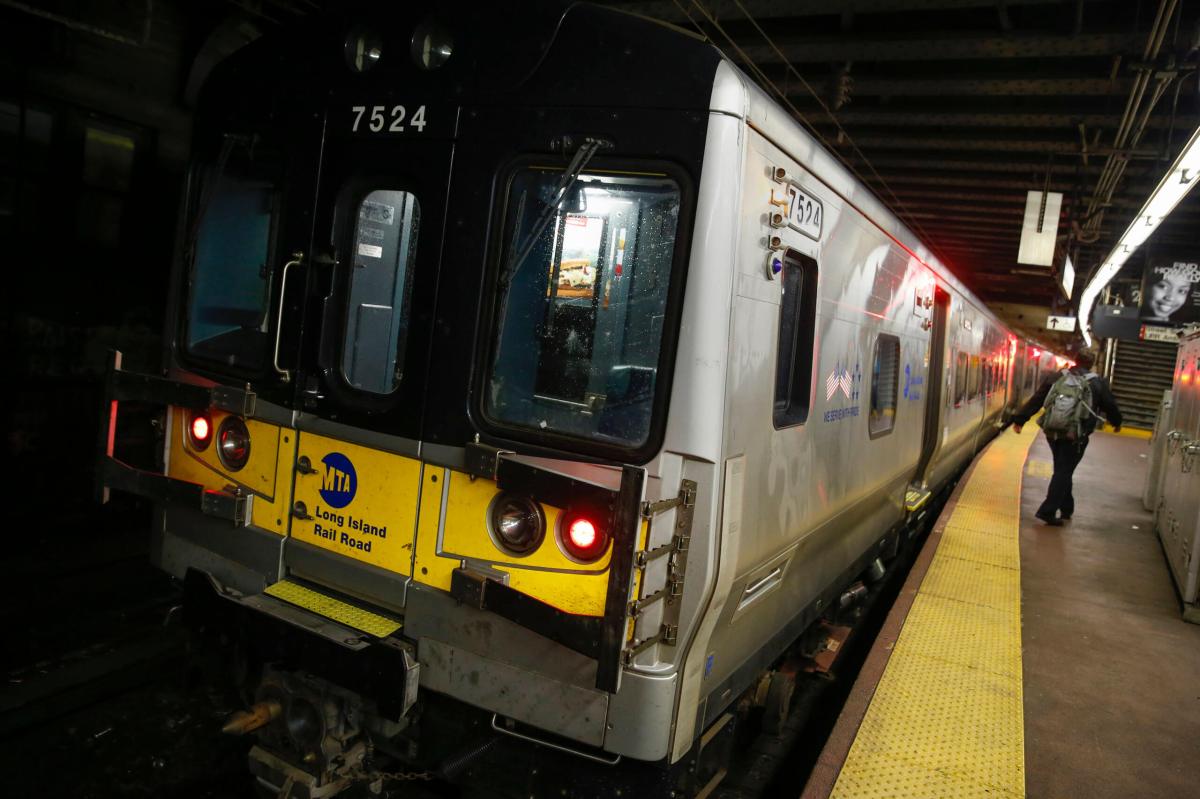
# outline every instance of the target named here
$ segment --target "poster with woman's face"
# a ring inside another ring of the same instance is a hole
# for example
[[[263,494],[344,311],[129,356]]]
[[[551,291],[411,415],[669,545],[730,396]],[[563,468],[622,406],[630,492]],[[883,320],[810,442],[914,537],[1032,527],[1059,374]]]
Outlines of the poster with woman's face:
[[[1167,257],[1150,255],[1143,276],[1139,317],[1143,322],[1176,325],[1200,321],[1200,263]]]

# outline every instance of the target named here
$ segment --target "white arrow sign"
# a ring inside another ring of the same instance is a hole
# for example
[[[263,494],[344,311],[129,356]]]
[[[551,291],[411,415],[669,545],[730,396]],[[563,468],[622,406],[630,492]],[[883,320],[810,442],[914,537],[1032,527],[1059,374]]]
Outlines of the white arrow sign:
[[[1061,316],[1049,315],[1046,325],[1046,329],[1063,332],[1071,332],[1075,330],[1077,321],[1076,317],[1070,316]]]

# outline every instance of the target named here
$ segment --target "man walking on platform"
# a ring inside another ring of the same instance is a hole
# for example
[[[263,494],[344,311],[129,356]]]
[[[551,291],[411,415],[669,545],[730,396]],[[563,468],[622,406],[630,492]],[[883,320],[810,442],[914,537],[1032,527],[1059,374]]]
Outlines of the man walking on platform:
[[[1088,438],[1102,417],[1113,425],[1114,432],[1120,432],[1122,416],[1106,380],[1090,371],[1095,361],[1089,353],[1079,352],[1073,366],[1047,378],[1032,397],[1012,417],[1013,428],[1019,434],[1024,424],[1041,408],[1046,410],[1037,420],[1045,434],[1053,456],[1053,475],[1050,481],[1046,498],[1034,515],[1049,526],[1060,526],[1073,515],[1072,476],[1088,445]]]

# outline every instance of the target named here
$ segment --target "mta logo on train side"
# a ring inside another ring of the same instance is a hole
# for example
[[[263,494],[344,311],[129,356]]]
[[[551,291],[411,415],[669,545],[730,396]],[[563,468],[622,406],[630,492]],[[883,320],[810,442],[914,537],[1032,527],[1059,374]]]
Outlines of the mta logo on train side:
[[[322,487],[318,493],[330,508],[344,508],[353,501],[357,488],[357,476],[353,465],[348,457],[338,452],[331,452],[322,459],[324,470],[322,474]]]

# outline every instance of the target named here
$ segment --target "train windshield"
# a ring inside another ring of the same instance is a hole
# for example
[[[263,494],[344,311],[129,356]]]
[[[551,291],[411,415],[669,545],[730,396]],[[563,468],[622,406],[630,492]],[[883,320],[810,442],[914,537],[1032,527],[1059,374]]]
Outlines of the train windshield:
[[[484,400],[485,416],[500,425],[589,439],[626,448],[638,448],[649,437],[680,203],[680,186],[665,175],[631,176],[584,172],[571,186],[556,208],[549,205],[561,189],[562,171],[535,167],[519,171],[511,181],[504,240],[507,251],[502,255],[493,353]]]
[[[267,153],[236,138],[227,136],[217,162],[203,169],[196,218],[188,243],[192,264],[186,339],[186,347],[191,354],[243,370],[257,370],[266,366],[271,340],[268,329],[272,250],[279,208],[279,192],[272,176],[278,169]]]

